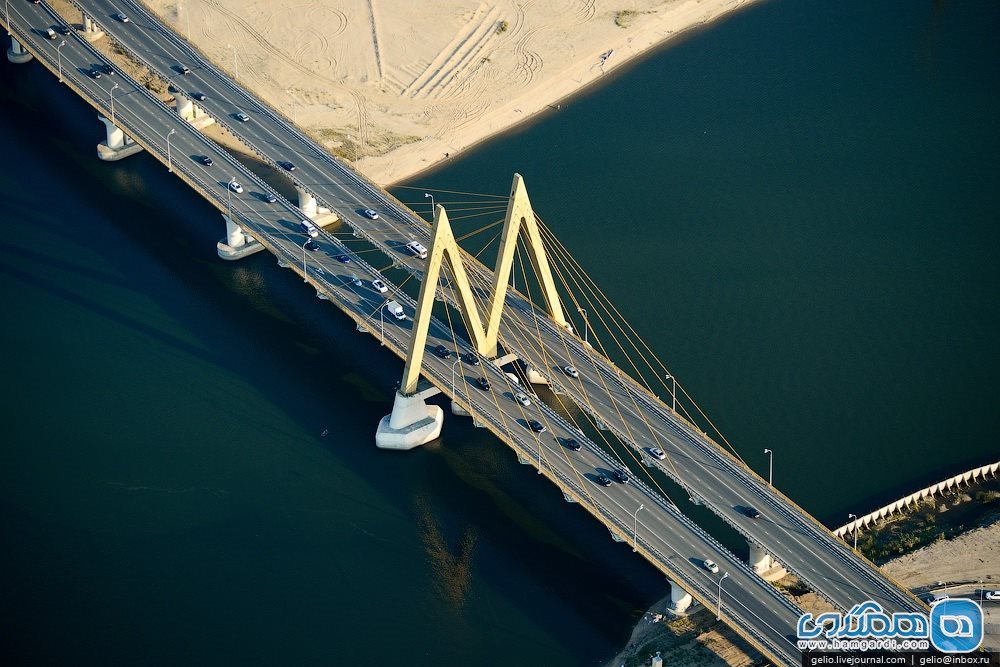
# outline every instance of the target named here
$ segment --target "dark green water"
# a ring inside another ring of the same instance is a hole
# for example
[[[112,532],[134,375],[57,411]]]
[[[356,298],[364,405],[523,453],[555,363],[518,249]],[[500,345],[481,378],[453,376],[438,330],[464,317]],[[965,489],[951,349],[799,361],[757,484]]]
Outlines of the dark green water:
[[[0,577],[0,646],[14,663],[125,663],[369,664],[404,659],[410,664],[597,664],[615,651],[641,610],[665,591],[661,579],[493,440],[463,420],[449,419],[440,443],[403,456],[374,451],[373,427],[388,408],[401,365],[263,255],[234,266],[216,260],[220,217],[146,155],[108,166],[94,157],[101,130],[91,111],[39,69],[1,64],[3,234],[0,246],[3,376],[0,512],[4,523]],[[996,376],[998,143],[997,2],[970,3],[767,2],[617,74],[606,86],[414,183],[420,187],[504,193],[514,170],[525,175],[535,207],[751,462],[764,470],[763,446],[775,449],[775,482],[823,521],[835,522],[909,488],[997,456]]]

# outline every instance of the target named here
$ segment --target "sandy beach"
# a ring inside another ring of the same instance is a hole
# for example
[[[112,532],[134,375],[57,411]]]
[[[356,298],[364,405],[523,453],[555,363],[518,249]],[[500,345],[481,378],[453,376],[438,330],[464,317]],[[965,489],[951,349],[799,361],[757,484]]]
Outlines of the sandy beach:
[[[546,109],[558,109],[561,101],[644,52],[683,32],[750,4],[754,0],[636,0],[626,5],[590,0],[500,1],[460,0],[318,0],[306,4],[281,0],[147,0],[147,4],[175,29],[246,86],[312,134],[334,153],[355,162],[361,171],[380,184],[388,184],[416,174]]]

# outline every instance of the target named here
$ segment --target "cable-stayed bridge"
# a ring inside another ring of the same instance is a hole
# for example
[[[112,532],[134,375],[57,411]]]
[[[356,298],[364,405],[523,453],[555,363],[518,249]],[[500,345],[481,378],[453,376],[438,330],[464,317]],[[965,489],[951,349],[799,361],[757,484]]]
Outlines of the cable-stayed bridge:
[[[496,271],[489,269],[457,244],[445,206],[434,206],[433,225],[344,164],[206,60],[137,3],[80,0],[81,25],[51,40],[45,30],[64,22],[44,3],[8,3],[4,20],[14,40],[8,57],[18,62],[34,57],[100,112],[108,135],[100,156],[111,160],[144,148],[221,210],[228,229],[219,253],[234,258],[266,248],[313,287],[406,362],[392,412],[379,426],[379,444],[402,449],[435,438],[443,425],[443,411],[425,400],[439,391],[513,449],[521,462],[534,467],[609,529],[612,537],[637,552],[672,580],[674,610],[681,612],[696,597],[778,665],[801,661],[793,633],[801,611],[762,578],[774,559],[842,611],[870,598],[889,611],[919,611],[926,608],[695,425],[704,420],[672,377],[659,387],[666,370],[532,210],[523,182],[516,176],[509,197],[495,198],[481,208],[503,213]],[[286,172],[299,193],[298,206],[284,199],[195,127],[205,121],[219,123],[272,166],[291,161],[297,169]],[[663,473],[747,538],[751,562],[738,558],[685,516],[649,471]],[[95,68],[111,64],[89,43],[102,33],[177,88],[175,109],[120,72],[95,79]],[[353,232],[350,236],[320,231],[312,252],[299,221],[327,208]],[[364,258],[383,254],[421,284],[416,299],[391,281]],[[403,319],[397,319],[384,307],[388,298],[401,304]],[[548,383],[555,393],[531,392],[525,381]],[[426,259],[405,248],[413,241],[427,248]],[[613,482],[615,472],[628,471],[629,483]],[[704,569],[705,558],[719,565],[717,574]],[[132,19],[127,24],[113,17],[123,11]],[[385,294],[371,284],[375,279],[386,284]],[[513,370],[521,376],[516,384],[507,373]],[[513,277],[522,291],[507,288]]]

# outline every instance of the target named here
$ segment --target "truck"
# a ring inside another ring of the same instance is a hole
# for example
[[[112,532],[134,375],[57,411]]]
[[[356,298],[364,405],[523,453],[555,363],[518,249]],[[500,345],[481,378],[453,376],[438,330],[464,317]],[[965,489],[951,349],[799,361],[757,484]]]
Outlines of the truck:
[[[405,320],[405,314],[402,305],[395,300],[391,300],[385,306],[389,313],[393,315],[396,319],[401,320]]]

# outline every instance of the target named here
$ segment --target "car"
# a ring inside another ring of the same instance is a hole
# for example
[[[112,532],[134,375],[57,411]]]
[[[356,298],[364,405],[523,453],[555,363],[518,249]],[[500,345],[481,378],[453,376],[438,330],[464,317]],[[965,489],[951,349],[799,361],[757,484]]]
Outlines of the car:
[[[45,35],[48,39],[53,40],[57,39],[58,35],[57,35],[56,31],[51,28],[47,28],[45,31]]]
[[[531,419],[527,421],[528,428],[536,433],[542,433],[547,431],[546,427],[541,423],[536,420]]]
[[[350,281],[352,285],[359,287],[363,286],[362,280],[356,276],[352,275]],[[397,319],[404,319],[405,317],[397,317]]]
[[[72,28],[64,25],[56,26],[56,31],[65,36],[68,36],[72,34]]]
[[[1000,591],[985,591],[983,595],[985,600],[1000,601]]]
[[[516,392],[513,396],[514,400],[522,406],[524,407],[528,407],[531,405],[531,401],[526,394],[520,392]]]
[[[568,438],[563,440],[563,443],[566,448],[575,451],[580,451],[581,447],[580,443],[574,438]]]
[[[595,480],[597,484],[602,486],[607,487],[611,486],[612,482],[606,475],[602,474],[598,474]]]
[[[426,248],[420,243],[415,241],[412,241],[406,244],[406,249],[412,254],[422,259],[426,259],[428,253]]]
[[[931,602],[938,602],[950,599],[950,595],[942,593],[932,595]]]
[[[311,239],[305,243],[304,246],[307,250],[314,252],[319,250],[321,246]]]
[[[168,92],[172,94],[176,94],[181,92],[179,88],[173,84],[169,84],[168,87]]]
[[[666,457],[665,453],[658,447],[646,448],[650,455],[659,460],[664,460]]]
[[[181,64],[180,64],[178,65],[177,66],[177,70],[184,75],[188,75],[191,71],[189,67],[185,65]]]
[[[578,370],[572,365],[568,365],[563,367],[563,372],[568,376],[574,378],[578,378],[579,374]]]
[[[89,75],[94,79],[100,79],[101,77],[101,72],[96,68],[94,68],[88,71]]]
[[[351,258],[347,255],[343,254],[336,256],[337,261],[341,262],[346,264],[351,262]]]
[[[478,366],[480,363],[479,357],[475,354],[470,352],[468,352],[461,355],[462,361],[470,365],[474,366]]]
[[[277,164],[284,169],[290,172],[295,170],[296,168],[294,164],[288,161],[278,161]]]
[[[374,279],[371,283],[372,288],[376,290],[379,293],[387,293],[388,289],[385,283],[379,279]]]
[[[215,163],[211,157],[203,155],[198,158],[201,163],[206,166],[211,166]]]
[[[714,574],[719,572],[719,567],[713,560],[706,559],[702,561],[701,566],[708,571]]]
[[[482,390],[486,391],[490,390],[491,386],[489,380],[485,377],[480,377],[476,379],[476,385]]]
[[[196,101],[204,101],[208,98],[207,97],[204,93],[197,92],[199,93],[193,93],[192,96]]]
[[[239,193],[243,193],[243,188],[241,184],[235,181],[231,181],[229,184],[229,189],[234,192]]]
[[[251,119],[245,112],[239,111],[234,114],[234,117],[238,120],[242,122],[247,122]]]
[[[274,203],[278,200],[273,194],[269,193],[264,193],[262,196],[263,201],[267,203]]]
[[[761,515],[760,511],[753,507],[750,506],[743,508],[744,514],[750,518],[755,519],[760,519]]]
[[[376,220],[379,219],[379,214],[372,209],[368,208],[363,210],[362,213],[364,216],[372,220]]]
[[[439,344],[432,349],[433,353],[440,358],[447,359],[451,357],[451,352],[443,345]]]
[[[614,480],[615,481],[621,484],[627,484],[629,481],[629,477],[624,471],[616,469],[612,471],[611,475]]]
[[[117,13],[113,15],[113,18],[123,23],[129,23],[130,19],[123,13]]]
[[[100,70],[105,74],[110,75],[114,75],[114,68],[109,64],[100,65]]]

